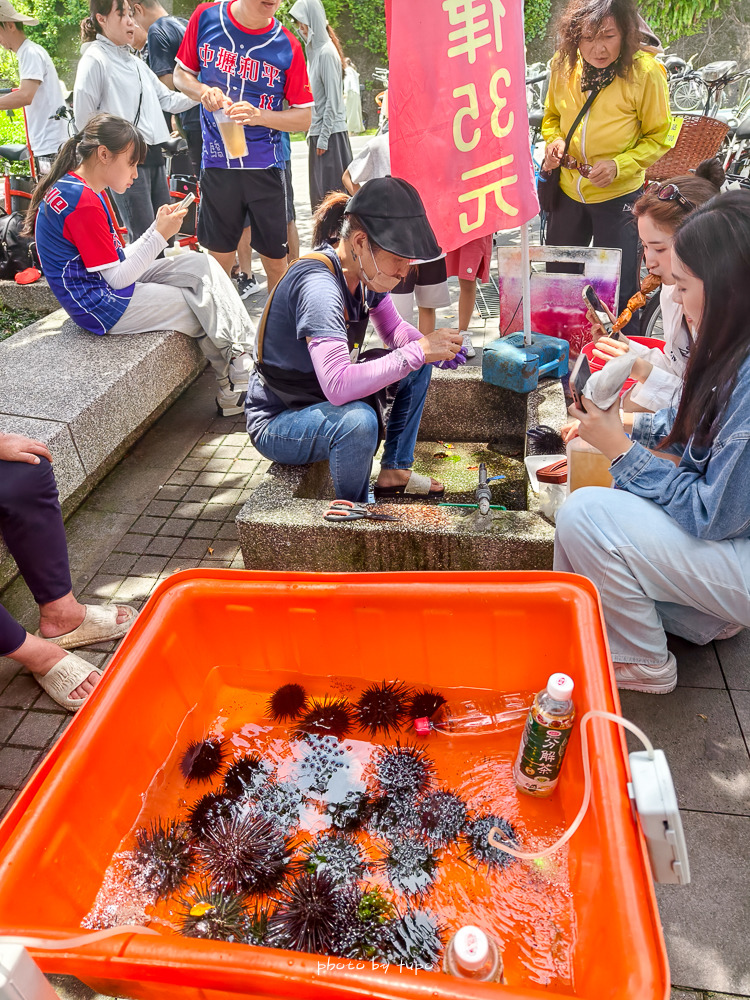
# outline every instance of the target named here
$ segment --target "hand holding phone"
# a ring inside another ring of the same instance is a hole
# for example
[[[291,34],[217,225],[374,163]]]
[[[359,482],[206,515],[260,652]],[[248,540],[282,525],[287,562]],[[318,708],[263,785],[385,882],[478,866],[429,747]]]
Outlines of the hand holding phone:
[[[189,192],[182,200],[178,202],[179,209],[188,209],[196,199],[196,195],[195,192]]]
[[[613,320],[610,314],[590,284],[585,286],[582,292],[582,297],[587,306],[592,310],[598,323],[604,330],[606,335],[612,339],[617,340],[620,336],[619,332],[613,330]]]
[[[588,381],[591,376],[591,369],[587,358],[582,352],[577,359],[570,377],[569,383],[572,397],[577,408],[584,412],[586,412],[582,402],[582,396]]]

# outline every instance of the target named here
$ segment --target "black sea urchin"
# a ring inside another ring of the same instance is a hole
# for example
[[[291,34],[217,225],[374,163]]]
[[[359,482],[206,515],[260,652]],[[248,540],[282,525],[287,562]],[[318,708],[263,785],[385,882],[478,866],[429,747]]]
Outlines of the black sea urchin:
[[[366,793],[358,791],[348,791],[340,801],[328,801],[326,808],[326,814],[334,828],[344,832],[352,832],[362,827],[367,821],[370,811],[370,802]]]
[[[380,957],[393,964],[410,968],[428,970],[438,964],[442,950],[441,929],[437,920],[429,911],[414,909],[388,922],[384,928],[384,939]]]
[[[220,819],[210,826],[195,848],[197,859],[204,877],[208,879],[213,888],[234,892],[267,892],[275,888],[286,874],[291,852],[288,840],[274,822],[256,813],[250,812],[245,816],[228,820]]]
[[[444,847],[457,840],[467,820],[467,807],[465,802],[455,794],[444,790],[439,790],[425,796],[417,805],[419,817],[419,830],[435,847]]]
[[[394,914],[393,904],[385,898],[379,888],[363,889],[356,885],[351,884],[342,888],[338,895],[338,911],[334,953],[349,959],[370,959],[380,954],[381,947],[384,937],[384,926]]]
[[[265,944],[268,927],[269,916],[271,911],[269,907],[256,902],[253,912],[248,911],[245,932],[245,943],[253,945],[260,945]]]
[[[393,844],[388,848],[379,864],[394,888],[403,893],[418,894],[425,892],[433,882],[438,862],[427,846],[416,840],[405,839]]]
[[[345,698],[332,698],[325,696],[321,699],[313,699],[293,729],[293,735],[303,738],[311,734],[321,736],[333,735],[341,739],[350,733],[354,725],[355,713],[351,704]]]
[[[180,919],[180,932],[188,937],[214,939],[229,942],[246,940],[248,923],[244,896],[212,889],[206,886],[194,888],[191,893],[180,902],[184,911]]]
[[[300,875],[295,881],[281,888],[279,894],[279,906],[268,922],[267,942],[270,946],[328,955],[335,950],[339,909],[338,896],[334,882],[327,873]]]
[[[363,691],[356,705],[357,719],[361,728],[368,730],[372,739],[380,732],[387,737],[393,731],[399,731],[407,717],[407,701],[410,689],[400,681],[385,682],[372,684]]]
[[[420,821],[415,799],[408,795],[383,795],[371,801],[367,821],[368,829],[377,836],[390,839],[408,832],[418,830]]]
[[[269,698],[267,709],[267,716],[279,723],[294,719],[300,715],[305,707],[307,698],[305,690],[300,684],[291,683],[279,687]]]
[[[264,784],[272,770],[271,766],[257,754],[253,753],[241,757],[231,764],[224,775],[224,787],[227,793],[233,797],[237,798],[247,794],[256,792],[260,786]]]
[[[300,790],[290,783],[273,781],[269,781],[258,790],[256,797],[256,805],[257,811],[283,829],[291,829],[299,825],[301,812],[304,804],[304,797]]]
[[[376,771],[378,782],[385,793],[392,795],[416,796],[427,791],[431,785],[434,771],[434,764],[423,749],[409,745],[397,744],[392,747],[382,749],[376,760]]]
[[[135,856],[144,880],[150,889],[155,892],[159,898],[165,898],[177,889],[187,880],[194,856],[188,833],[182,826],[174,822],[164,824],[159,820],[154,822],[147,828],[139,828],[135,833],[136,843]]]
[[[190,809],[188,815],[188,822],[193,835],[196,839],[202,837],[211,825],[220,819],[229,820],[234,816],[236,807],[234,799],[225,793],[210,792],[202,796]]]
[[[367,869],[360,848],[355,841],[343,834],[335,833],[322,833],[303,847],[302,852],[305,870],[310,873],[327,873],[336,884],[344,884],[354,882],[362,878]]]
[[[409,700],[407,708],[408,716],[412,719],[416,719],[425,717],[430,718],[440,707],[446,703],[446,699],[439,693],[429,688],[424,688],[414,693]]]
[[[467,822],[464,833],[468,841],[469,851],[476,861],[483,862],[492,867],[507,867],[515,860],[512,856],[492,846],[488,840],[488,835],[493,826],[497,826],[508,838],[510,847],[519,848],[515,830],[511,824],[503,818],[495,815],[477,817]]]
[[[226,760],[226,750],[224,742],[219,739],[209,739],[207,740],[190,742],[180,761],[180,768],[183,776],[187,782],[196,781],[210,781],[220,770]]]

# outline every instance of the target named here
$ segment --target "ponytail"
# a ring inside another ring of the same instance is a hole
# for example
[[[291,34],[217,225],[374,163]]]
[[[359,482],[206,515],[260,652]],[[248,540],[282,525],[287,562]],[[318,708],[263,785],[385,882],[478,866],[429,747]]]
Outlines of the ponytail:
[[[112,11],[114,6],[118,13],[122,14],[125,7],[125,0],[89,0],[89,16],[83,19],[80,24],[81,42],[94,42],[97,36],[104,33],[101,25],[97,19],[97,15],[107,17]]]
[[[85,128],[67,141],[61,148],[48,174],[44,175],[35,189],[26,216],[23,235],[29,236],[33,235],[37,212],[48,191],[65,175],[97,153],[100,146],[106,147],[110,152],[117,154],[125,151],[132,146],[132,163],[144,161],[147,151],[147,146],[141,134],[136,127],[126,120],[107,113],[99,113],[91,118]]]
[[[318,246],[324,243],[336,244],[339,240],[345,213],[345,209],[349,199],[348,195],[339,191],[329,193],[319,205],[314,213],[313,222],[312,245]]]
[[[98,33],[100,33],[98,24],[90,14],[80,22],[80,34],[82,43],[91,42],[95,40]]]
[[[342,75],[346,68],[345,59],[341,43],[337,35],[328,23],[326,27],[330,39],[337,51],[342,67]]]

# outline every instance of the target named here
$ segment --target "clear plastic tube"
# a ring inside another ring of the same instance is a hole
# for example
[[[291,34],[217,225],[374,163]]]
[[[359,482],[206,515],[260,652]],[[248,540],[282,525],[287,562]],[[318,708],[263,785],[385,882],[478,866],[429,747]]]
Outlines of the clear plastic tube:
[[[581,806],[575,818],[564,834],[553,844],[537,852],[521,852],[509,846],[500,828],[492,827],[488,834],[488,841],[491,846],[518,859],[533,860],[545,858],[559,850],[575,833],[583,820],[590,802],[591,788],[591,770],[588,747],[587,723],[593,718],[602,718],[613,722],[629,730],[640,739],[646,749],[650,759],[654,759],[654,748],[647,736],[635,724],[616,714],[601,710],[590,710],[581,718],[580,725],[582,759],[584,774],[584,793]]]

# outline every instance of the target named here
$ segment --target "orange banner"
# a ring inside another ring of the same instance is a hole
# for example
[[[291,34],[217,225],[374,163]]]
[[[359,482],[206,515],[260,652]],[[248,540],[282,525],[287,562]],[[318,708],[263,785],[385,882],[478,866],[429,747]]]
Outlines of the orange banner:
[[[393,175],[407,179],[419,190],[441,247],[448,252],[482,235],[519,226],[539,213],[530,152],[525,80],[522,0],[387,0],[390,77],[389,82],[390,151]]]

